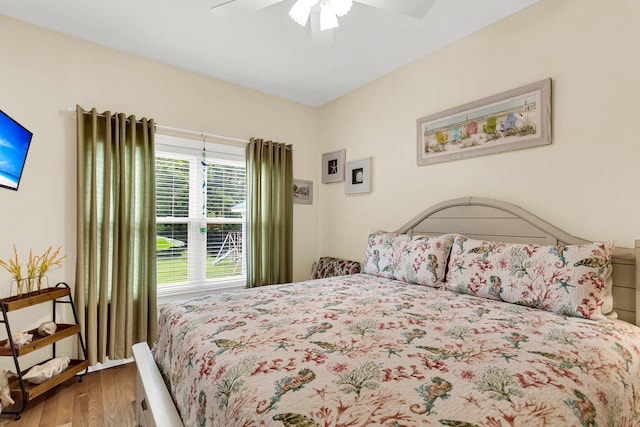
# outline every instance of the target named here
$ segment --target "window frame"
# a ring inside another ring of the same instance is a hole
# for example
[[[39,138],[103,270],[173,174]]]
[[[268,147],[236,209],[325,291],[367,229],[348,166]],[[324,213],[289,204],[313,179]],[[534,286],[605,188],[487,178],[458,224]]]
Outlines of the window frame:
[[[204,144],[207,157],[222,163],[245,166],[245,148],[235,145],[196,140],[155,133],[155,158],[164,156],[189,160],[189,211],[187,217],[156,217],[156,224],[187,224],[187,244],[190,250],[197,246],[196,255],[206,257],[206,238],[200,246],[193,242],[197,241],[201,235],[200,228],[203,220],[196,211],[196,206],[202,206],[203,196],[200,185],[193,185],[200,183],[202,170],[199,166]],[[213,217],[206,217],[206,224],[242,224],[243,231],[242,236],[242,270],[241,275],[215,279],[206,279],[206,264],[202,264],[200,268],[195,270],[198,275],[197,279],[169,284],[158,285],[156,279],[156,289],[159,305],[176,299],[232,289],[246,288],[246,257],[244,249],[246,226],[246,215],[240,219]],[[189,262],[193,259],[193,255],[188,257]],[[188,265],[188,270],[192,271],[192,266]]]

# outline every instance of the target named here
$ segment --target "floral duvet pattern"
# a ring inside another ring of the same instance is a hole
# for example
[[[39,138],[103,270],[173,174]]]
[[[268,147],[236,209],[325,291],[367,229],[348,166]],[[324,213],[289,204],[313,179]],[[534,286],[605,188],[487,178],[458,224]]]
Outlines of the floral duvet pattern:
[[[167,382],[185,426],[465,426],[505,427],[510,426],[640,426],[640,328],[620,321],[600,321],[563,317],[550,312],[362,274],[358,274],[201,297],[168,305],[161,311],[159,340],[154,349],[154,357]]]

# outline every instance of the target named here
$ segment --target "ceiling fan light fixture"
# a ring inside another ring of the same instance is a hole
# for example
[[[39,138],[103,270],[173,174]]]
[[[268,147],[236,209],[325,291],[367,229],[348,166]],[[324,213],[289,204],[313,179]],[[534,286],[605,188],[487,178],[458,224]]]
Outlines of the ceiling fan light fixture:
[[[333,8],[331,1],[324,1],[320,7],[320,27],[321,31],[323,31],[335,28],[339,26],[336,13]]]
[[[310,15],[311,9],[316,4],[318,0],[297,0],[292,7],[289,12],[289,16],[297,23],[302,26],[306,26]]]
[[[330,0],[332,6],[335,13],[338,17],[341,17],[347,14],[350,10],[352,6],[352,0]]]

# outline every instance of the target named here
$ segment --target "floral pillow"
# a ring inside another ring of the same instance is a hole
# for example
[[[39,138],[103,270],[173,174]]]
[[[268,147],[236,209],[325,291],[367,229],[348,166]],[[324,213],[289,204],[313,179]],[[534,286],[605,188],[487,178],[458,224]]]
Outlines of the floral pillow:
[[[361,267],[359,262],[342,259],[331,257],[320,257],[314,270],[312,279],[355,274],[360,272]]]
[[[435,237],[421,236],[415,236],[407,240],[402,239],[397,242],[401,247],[400,250],[403,254],[395,271],[395,279],[406,282],[435,287],[440,287],[444,285],[445,271],[447,264],[447,259],[453,242],[454,236],[449,234]]]
[[[458,235],[454,241],[448,265],[447,288],[455,291],[532,307],[576,317],[599,319],[612,309],[611,285],[611,256],[614,246],[613,242],[599,242],[582,245],[564,245],[556,246],[532,244],[517,244],[472,240]]]
[[[363,272],[374,275],[391,279],[395,279],[395,271],[402,255],[399,245],[400,241],[409,239],[408,235],[388,232],[376,232],[369,235],[368,244],[364,260]]]
[[[362,272],[379,276],[411,283],[432,286],[440,286],[443,282],[445,274],[446,260],[453,241],[453,235],[446,235],[435,237],[419,236],[411,237],[405,234],[382,232],[370,234]]]

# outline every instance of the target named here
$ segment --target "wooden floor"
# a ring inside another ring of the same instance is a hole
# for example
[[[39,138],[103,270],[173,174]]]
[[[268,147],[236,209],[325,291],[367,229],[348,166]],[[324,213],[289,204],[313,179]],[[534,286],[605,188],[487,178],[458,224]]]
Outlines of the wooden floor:
[[[20,420],[15,421],[15,416],[8,414],[0,416],[0,426],[31,427],[132,427],[136,425],[134,409],[136,388],[136,374],[135,363],[128,364],[88,373],[81,383],[75,378],[69,380],[29,403]]]

